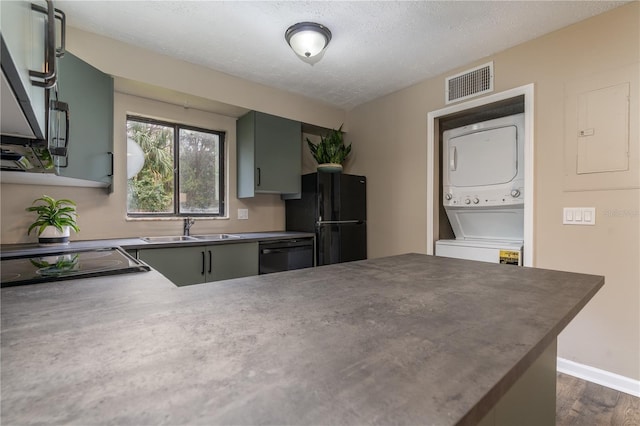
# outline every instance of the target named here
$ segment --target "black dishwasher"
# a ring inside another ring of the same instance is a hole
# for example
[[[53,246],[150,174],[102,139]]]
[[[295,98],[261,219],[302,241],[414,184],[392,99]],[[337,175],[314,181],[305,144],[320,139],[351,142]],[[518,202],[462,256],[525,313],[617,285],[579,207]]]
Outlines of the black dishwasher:
[[[259,273],[263,274],[313,267],[314,265],[314,242],[313,238],[306,238],[302,239],[292,239],[261,242],[259,245]]]

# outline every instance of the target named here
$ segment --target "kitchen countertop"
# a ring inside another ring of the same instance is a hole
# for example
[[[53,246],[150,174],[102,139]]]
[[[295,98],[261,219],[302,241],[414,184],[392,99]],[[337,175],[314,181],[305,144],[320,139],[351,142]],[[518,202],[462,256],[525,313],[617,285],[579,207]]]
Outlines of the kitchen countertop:
[[[272,232],[230,233],[225,233],[238,236],[240,238],[233,238],[217,240],[196,240],[173,242],[149,242],[145,241],[141,238],[127,238],[96,240],[89,240],[73,241],[65,245],[56,245],[42,246],[36,243],[26,244],[5,244],[0,247],[0,255],[3,257],[43,254],[53,252],[64,252],[85,249],[91,249],[109,247],[120,247],[124,249],[138,249],[158,247],[167,247],[190,246],[224,244],[230,244],[243,242],[270,241],[284,239],[307,238],[313,238],[315,234],[311,233],[284,231],[274,231]]]
[[[443,425],[478,422],[552,342],[604,283],[604,277],[410,254],[176,288],[156,271],[1,289],[1,424],[69,423],[82,424],[430,424]]]

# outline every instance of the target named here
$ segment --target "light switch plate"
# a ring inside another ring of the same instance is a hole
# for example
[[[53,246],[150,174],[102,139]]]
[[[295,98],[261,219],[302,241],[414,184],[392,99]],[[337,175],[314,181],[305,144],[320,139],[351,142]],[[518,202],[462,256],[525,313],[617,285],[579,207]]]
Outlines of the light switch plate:
[[[248,209],[238,209],[237,214],[238,219],[240,220],[244,220],[248,219]]]
[[[565,207],[563,210],[563,224],[570,225],[595,225],[596,211],[595,207]]]

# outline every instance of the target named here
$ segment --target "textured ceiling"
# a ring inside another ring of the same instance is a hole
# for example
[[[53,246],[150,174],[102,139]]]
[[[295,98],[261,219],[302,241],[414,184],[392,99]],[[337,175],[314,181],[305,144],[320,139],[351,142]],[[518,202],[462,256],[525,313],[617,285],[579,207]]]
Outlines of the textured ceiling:
[[[249,80],[310,97],[347,110],[363,103],[563,27],[622,5],[626,1],[419,1],[415,2],[369,1],[274,2],[269,1],[57,1],[56,6],[65,11],[69,25]],[[312,66],[298,59],[284,40],[284,32],[290,25],[302,21],[314,21],[330,27],[333,38],[322,60]]]

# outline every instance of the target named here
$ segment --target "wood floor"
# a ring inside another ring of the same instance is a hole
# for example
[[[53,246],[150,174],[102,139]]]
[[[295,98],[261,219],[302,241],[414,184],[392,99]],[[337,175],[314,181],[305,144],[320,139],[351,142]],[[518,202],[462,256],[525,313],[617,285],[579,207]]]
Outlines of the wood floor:
[[[640,426],[640,398],[570,376],[558,372],[557,385],[556,426],[570,425],[581,426]]]

